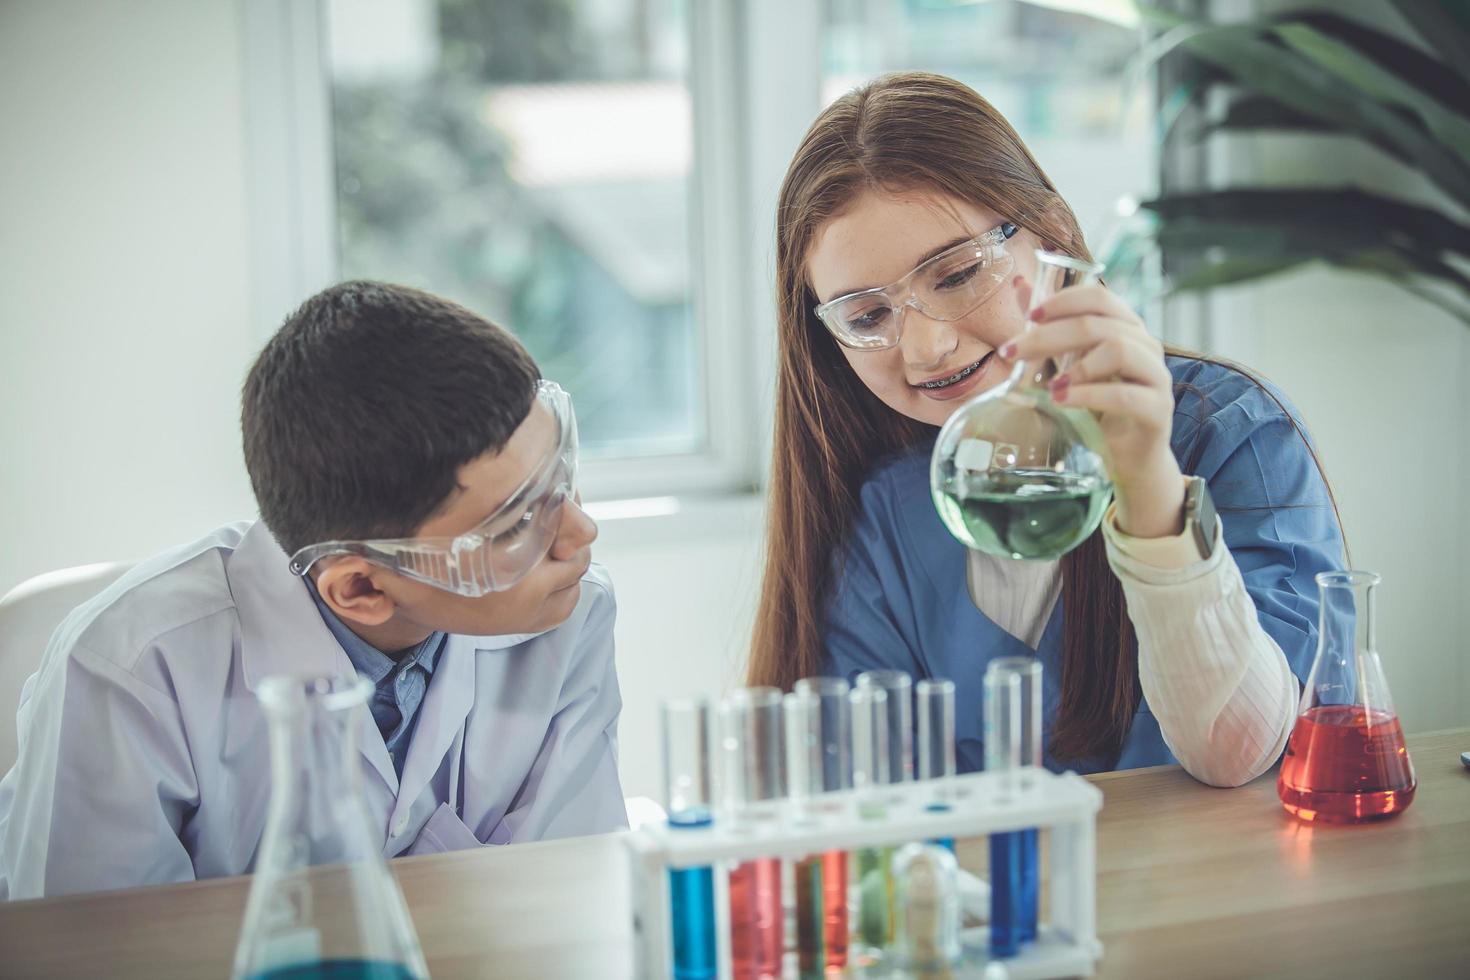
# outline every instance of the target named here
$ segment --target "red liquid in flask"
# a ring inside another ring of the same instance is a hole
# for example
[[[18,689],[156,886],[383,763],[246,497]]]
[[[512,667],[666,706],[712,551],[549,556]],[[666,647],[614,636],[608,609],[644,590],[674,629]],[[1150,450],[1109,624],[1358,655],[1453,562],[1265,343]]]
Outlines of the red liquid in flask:
[[[1351,705],[1311,707],[1299,717],[1288,744],[1278,780],[1278,795],[1287,811],[1304,820],[1337,823],[1361,823],[1390,817],[1407,808],[1414,797],[1416,782],[1398,717],[1392,713]]]

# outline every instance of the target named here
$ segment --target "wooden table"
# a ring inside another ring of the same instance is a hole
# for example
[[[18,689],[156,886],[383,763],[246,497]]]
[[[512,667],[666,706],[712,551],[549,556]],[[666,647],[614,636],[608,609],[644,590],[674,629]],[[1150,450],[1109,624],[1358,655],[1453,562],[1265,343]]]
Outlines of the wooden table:
[[[1098,827],[1099,930],[1105,949],[1100,977],[1369,977],[1373,978],[1470,977],[1470,778],[1457,757],[1470,747],[1470,728],[1408,738],[1420,785],[1415,801],[1403,815],[1382,824],[1357,827],[1307,826],[1287,816],[1276,801],[1273,773],[1236,790],[1211,790],[1172,766],[1093,777],[1106,796]],[[394,863],[434,977],[631,977],[629,885],[618,838],[600,837],[398,860]],[[237,878],[0,905],[0,977],[227,977],[250,880]],[[961,858],[969,865],[980,848],[961,844]]]

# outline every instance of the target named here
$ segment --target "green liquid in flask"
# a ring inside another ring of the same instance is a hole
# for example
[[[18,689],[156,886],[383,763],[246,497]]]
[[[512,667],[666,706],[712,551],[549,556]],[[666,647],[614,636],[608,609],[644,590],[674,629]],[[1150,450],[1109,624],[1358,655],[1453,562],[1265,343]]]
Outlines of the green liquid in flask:
[[[995,471],[982,477],[973,474],[961,479],[951,478],[934,497],[936,508],[949,531],[968,547],[991,554],[1026,560],[1055,560],[1070,551],[1095,532],[1113,489],[1108,481],[1093,475],[1060,474],[1047,470],[1012,469]]]

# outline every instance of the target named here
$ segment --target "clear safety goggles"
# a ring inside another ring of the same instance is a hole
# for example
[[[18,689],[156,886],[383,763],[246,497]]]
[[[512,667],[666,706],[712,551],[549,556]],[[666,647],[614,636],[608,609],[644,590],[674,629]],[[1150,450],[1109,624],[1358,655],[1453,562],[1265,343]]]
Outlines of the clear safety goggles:
[[[538,381],[535,399],[550,410],[557,425],[557,441],[551,452],[538,464],[506,502],[476,528],[458,536],[323,542],[302,548],[291,557],[289,567],[293,574],[304,576],[317,561],[333,555],[354,555],[407,577],[469,598],[511,589],[544,558],[556,536],[567,499],[574,497],[577,462],[577,431],[570,396],[554,382]]]
[[[814,311],[838,342],[855,350],[878,350],[898,346],[904,309],[911,306],[932,319],[951,321],[964,317],[993,295],[1008,281],[1015,262],[1005,245],[1019,227],[1008,222],[925,261],[892,285],[842,295],[816,307]]]

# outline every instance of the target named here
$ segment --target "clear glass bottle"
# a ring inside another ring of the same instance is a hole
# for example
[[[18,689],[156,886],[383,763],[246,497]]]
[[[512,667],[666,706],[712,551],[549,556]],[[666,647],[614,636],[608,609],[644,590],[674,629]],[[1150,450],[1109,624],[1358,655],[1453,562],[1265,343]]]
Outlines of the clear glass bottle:
[[[932,844],[909,843],[898,850],[893,859],[892,875],[894,879],[898,913],[893,948],[893,965],[911,975],[930,977],[948,977],[963,955],[960,939],[961,909],[958,891],[958,864],[951,850]]]
[[[1418,785],[1375,644],[1375,592],[1381,577],[1366,571],[1336,571],[1317,574],[1320,597],[1318,650],[1302,695],[1297,719],[1278,776],[1278,795],[1286,810],[1306,822],[1361,823],[1391,817],[1409,807]]]
[[[270,804],[233,968],[235,980],[422,980],[428,973],[402,894],[383,857],[381,833],[373,827],[365,803],[357,741],[373,685],[364,679],[270,677],[262,681],[257,692],[268,721],[273,775]]]
[[[1051,398],[1048,383],[1068,365],[1047,357],[1035,362],[1018,362],[1008,380],[961,405],[941,429],[931,460],[931,496],[942,520],[951,533],[967,547],[1001,557],[1026,560],[1051,560],[1068,553],[1097,529],[1113,488],[1106,467],[1103,437],[1096,420],[1088,410],[1060,405]],[[1063,288],[1096,282],[1103,266],[1068,256],[1037,250],[1037,274],[1030,305],[1033,310]],[[1027,318],[1025,330],[1046,329]]]

